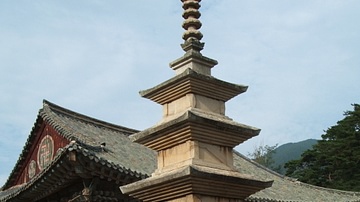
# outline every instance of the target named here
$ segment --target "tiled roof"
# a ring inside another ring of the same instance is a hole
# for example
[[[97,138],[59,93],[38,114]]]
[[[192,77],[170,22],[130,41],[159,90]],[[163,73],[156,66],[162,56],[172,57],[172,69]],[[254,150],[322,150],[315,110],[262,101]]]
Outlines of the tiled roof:
[[[247,174],[252,175],[257,178],[262,179],[273,179],[274,181],[272,187],[265,189],[250,196],[247,200],[249,202],[299,202],[345,202],[356,202],[360,201],[360,192],[353,192],[337,190],[319,187],[300,182],[292,178],[287,177],[279,174],[260,165],[252,161],[241,154],[235,151],[234,152],[234,164],[237,169],[241,172]]]
[[[43,108],[39,110],[37,119],[20,156],[14,168],[2,189],[7,189],[11,184],[12,177],[16,174],[28,154],[32,141],[35,137],[37,129],[44,120],[48,123],[62,136],[70,141],[76,141],[76,145],[80,145],[85,156],[93,156],[101,160],[105,160],[110,163],[123,168],[128,169],[134,172],[146,174],[151,173],[155,168],[155,163],[156,159],[153,151],[150,150],[142,145],[132,142],[127,136],[139,131],[108,123],[66,109],[44,100],[43,104]],[[101,148],[101,143],[106,143],[105,147]]]
[[[74,151],[80,154],[89,160],[134,177],[138,179],[148,176],[155,170],[156,164],[155,152],[139,144],[132,142],[128,136],[138,131],[91,118],[71,111],[58,106],[44,100],[44,106],[39,112],[38,118],[15,167],[9,178],[10,179],[26,156],[36,130],[43,121],[47,122],[58,131],[60,135],[72,142],[55,158],[53,163],[49,165],[49,168],[60,162],[60,155],[70,151]],[[339,201],[360,202],[360,193],[356,192],[349,192],[323,188],[302,183],[290,178],[282,176],[257,164],[234,150],[234,163],[236,168],[243,174],[253,175],[256,179],[263,180],[271,179],[274,180],[273,186],[250,196],[247,200],[249,202],[284,202],[307,201],[315,201],[328,202]],[[37,183],[41,188],[41,178],[45,176],[48,169],[44,169],[39,175],[26,184],[9,188],[6,186],[4,191],[0,191],[0,201],[11,196],[15,196],[28,189],[32,184]],[[103,150],[99,144],[103,142],[107,143]]]
[[[40,111],[40,115],[62,135],[69,140],[74,140],[84,148],[85,153],[90,153],[100,159],[105,159],[106,161],[139,173],[151,173],[155,168],[154,162],[156,162],[155,153],[142,145],[133,142],[127,137],[130,135],[138,131],[91,118],[65,109],[45,101],[43,109]],[[103,149],[100,143],[105,143],[106,145]]]

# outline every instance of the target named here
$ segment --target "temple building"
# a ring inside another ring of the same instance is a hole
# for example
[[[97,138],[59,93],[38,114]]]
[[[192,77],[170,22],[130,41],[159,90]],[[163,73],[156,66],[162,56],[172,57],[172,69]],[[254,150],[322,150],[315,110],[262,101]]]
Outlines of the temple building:
[[[235,146],[259,134],[260,129],[237,122],[226,116],[225,105],[227,101],[247,90],[247,86],[234,84],[215,78],[211,73],[211,69],[218,64],[216,60],[203,56],[201,52],[203,48],[200,17],[200,0],[181,0],[183,4],[184,32],[183,36],[184,42],[181,46],[185,54],[169,64],[175,73],[173,77],[152,88],[140,92],[141,96],[162,105],[162,118],[156,125],[141,131],[109,123],[78,113],[44,100],[33,127],[17,162],[0,192],[0,201],[21,202],[131,202],[139,201],[150,202],[272,202],[317,201],[327,202],[340,201],[360,202],[360,193],[335,190],[309,185],[276,173],[256,163],[234,150]]]

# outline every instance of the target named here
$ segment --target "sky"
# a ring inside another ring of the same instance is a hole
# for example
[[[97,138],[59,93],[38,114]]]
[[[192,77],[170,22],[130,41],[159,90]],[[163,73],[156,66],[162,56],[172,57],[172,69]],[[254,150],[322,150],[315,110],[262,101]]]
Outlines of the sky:
[[[148,128],[160,121],[162,114],[161,106],[140,96],[138,92],[152,87],[176,75],[168,64],[183,55],[182,47],[182,4],[180,0],[134,0],[130,1],[100,0],[11,1],[5,0],[0,2],[0,185],[5,183],[20,154],[34,124],[43,99],[77,112],[112,123],[140,130]],[[204,48],[203,55],[217,60],[219,64],[212,69],[212,76],[230,82],[249,86],[248,91],[228,101],[226,105],[226,115],[238,122],[261,128],[261,134],[236,147],[238,151],[246,155],[261,145],[279,145],[290,142],[297,142],[311,138],[320,139],[325,130],[343,118],[343,112],[352,109],[351,103],[360,103],[360,39],[360,1],[354,0],[341,1],[337,0],[250,1],[238,0],[202,0],[201,17]]]

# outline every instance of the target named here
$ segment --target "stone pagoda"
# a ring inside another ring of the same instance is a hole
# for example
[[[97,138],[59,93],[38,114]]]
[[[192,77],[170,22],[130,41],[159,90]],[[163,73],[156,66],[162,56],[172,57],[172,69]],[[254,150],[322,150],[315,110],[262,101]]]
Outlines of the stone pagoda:
[[[272,181],[264,181],[256,180],[251,176],[245,175],[237,171],[233,165],[233,147],[259,134],[260,129],[235,122],[225,115],[225,102],[247,90],[247,86],[233,84],[214,78],[211,74],[211,68],[216,65],[217,61],[204,56],[200,53],[204,46],[201,40],[203,36],[199,30],[202,24],[199,20],[200,14],[199,10],[201,0],[182,0],[184,12],[182,16],[185,20],[182,26],[185,30],[183,36],[184,42],[181,46],[185,52],[183,56],[171,63],[170,67],[177,73],[174,77],[150,89],[139,92],[142,96],[163,105],[163,118],[157,125],[135,134],[131,137],[134,141],[157,151],[157,169],[149,178],[121,187],[122,192],[142,201],[147,202],[162,202],[166,201],[175,202],[237,202],[242,201],[250,195],[272,185]]]

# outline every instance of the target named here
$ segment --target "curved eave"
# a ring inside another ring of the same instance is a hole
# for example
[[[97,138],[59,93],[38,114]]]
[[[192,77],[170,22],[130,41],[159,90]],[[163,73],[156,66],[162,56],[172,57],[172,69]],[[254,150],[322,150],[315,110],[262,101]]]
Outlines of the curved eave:
[[[120,165],[115,164],[104,159],[98,157],[88,150],[75,143],[71,143],[63,149],[53,160],[48,166],[32,179],[28,182],[24,184],[9,188],[3,196],[1,196],[0,201],[7,201],[11,199],[14,201],[29,201],[34,199],[39,200],[51,194],[68,185],[74,180],[79,178],[69,159],[69,153],[74,152],[78,155],[80,164],[89,164],[93,163],[95,167],[83,169],[87,169],[89,174],[99,173],[103,172],[104,176],[110,181],[113,181],[119,184],[128,183],[147,178],[148,175],[133,171]]]
[[[0,201],[6,201],[12,199],[14,200],[12,201],[26,201],[27,197],[23,195],[29,194],[32,195],[31,192],[34,190],[42,188],[43,186],[44,185],[40,185],[44,183],[47,175],[51,171],[60,173],[59,168],[64,168],[61,166],[56,166],[61,164],[63,161],[65,155],[64,155],[66,151],[64,150],[54,157],[53,161],[44,169],[38,174],[28,182],[21,185],[16,185],[20,187],[21,188],[16,189],[12,192],[8,192],[7,196],[2,196],[2,198],[0,198]],[[66,179],[66,177],[62,175],[61,177],[62,179]],[[6,190],[12,190],[12,187],[10,187],[10,188]],[[67,172],[60,172],[65,174]]]
[[[193,93],[225,102],[238,95],[246,91],[248,87],[246,86],[234,84],[217,79],[214,77],[200,74],[190,69],[187,69],[182,73],[148,90],[140,91],[141,96],[149,99],[162,105],[173,101],[184,96],[189,93]]]
[[[99,165],[106,167],[115,171],[122,174],[127,175],[128,180],[129,179],[134,179],[138,180],[147,178],[150,175],[142,173],[135,170],[132,170],[123,166],[107,160],[107,159],[102,158],[97,156],[97,155],[85,148],[80,145],[76,144],[74,144],[71,148],[67,149],[70,151],[74,151],[86,158],[86,161],[93,162]],[[90,168],[85,168],[90,170],[92,169]],[[121,179],[115,179],[118,181]]]

